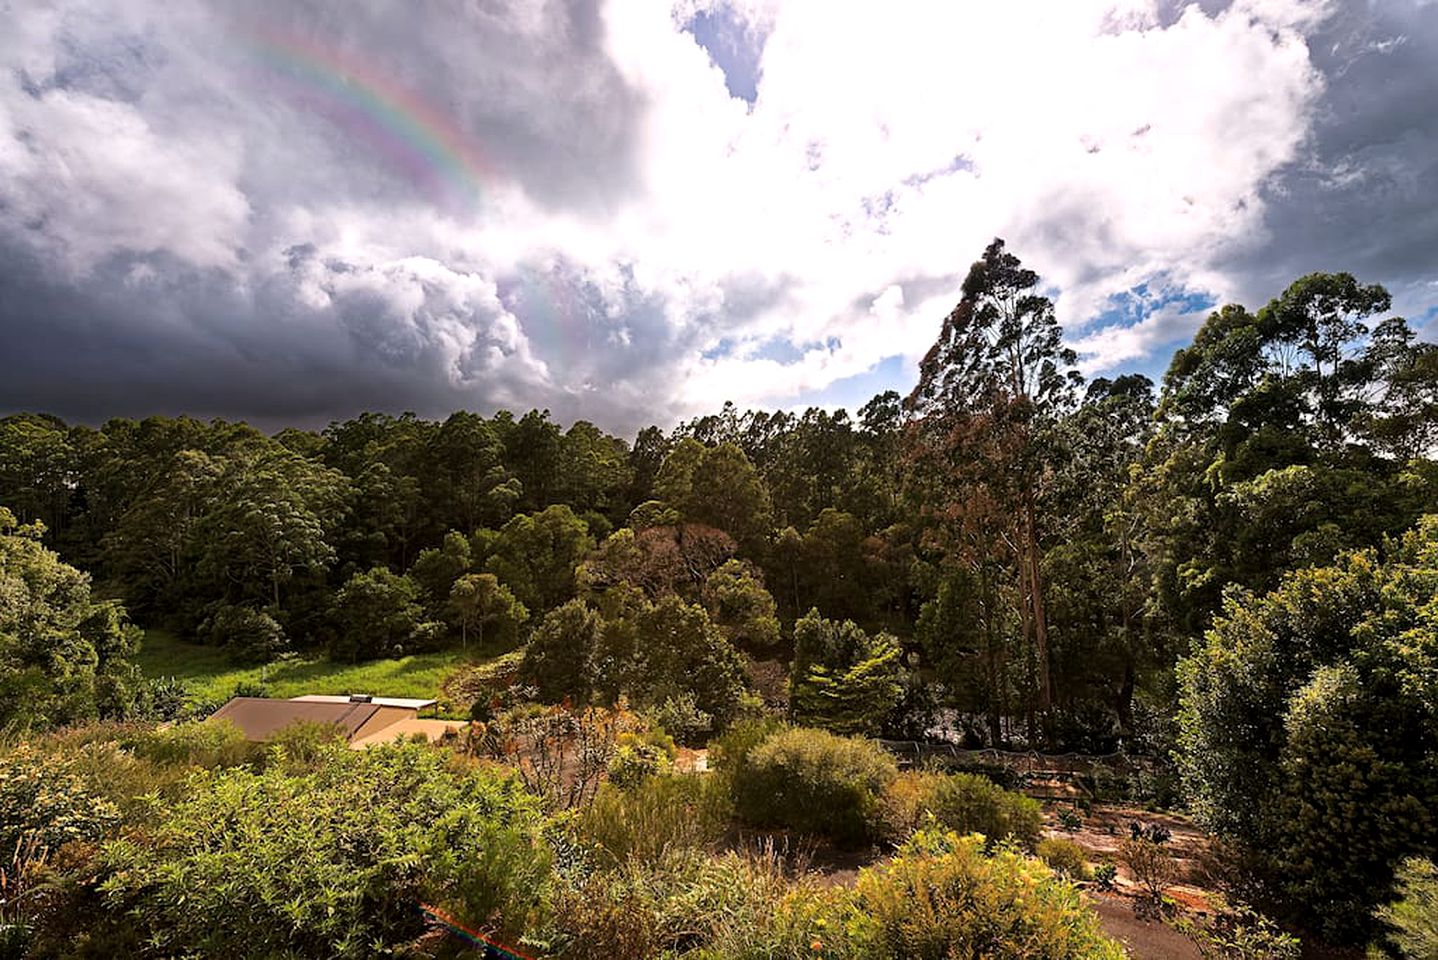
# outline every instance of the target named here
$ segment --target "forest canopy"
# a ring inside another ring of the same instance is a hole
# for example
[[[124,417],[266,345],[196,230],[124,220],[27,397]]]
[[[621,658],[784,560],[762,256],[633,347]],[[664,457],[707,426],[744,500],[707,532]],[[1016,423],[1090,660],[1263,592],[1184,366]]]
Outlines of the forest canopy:
[[[452,414],[444,420],[380,413],[268,435],[243,423],[162,417],[81,425],[36,412],[0,418],[0,722],[53,726],[91,718],[153,715],[158,696],[128,663],[144,626],[217,648],[238,662],[268,663],[298,652],[350,663],[451,648],[516,655],[523,687],[544,703],[653,711],[676,736],[696,743],[764,710],[841,736],[942,737],[970,746],[1135,754],[1175,763],[1185,798],[1203,826],[1251,853],[1250,872],[1272,903],[1341,940],[1366,937],[1404,859],[1432,855],[1438,776],[1435,692],[1438,475],[1438,345],[1419,340],[1383,289],[1342,273],[1305,275],[1256,311],[1235,303],[1216,308],[1157,385],[1140,375],[1085,379],[1035,275],[997,239],[972,267],[909,396],[883,392],[855,411],[741,411],[731,404],[672,428],[646,427],[631,442],[585,421],[561,426],[545,411]],[[1343,785],[1361,767],[1361,796]]]

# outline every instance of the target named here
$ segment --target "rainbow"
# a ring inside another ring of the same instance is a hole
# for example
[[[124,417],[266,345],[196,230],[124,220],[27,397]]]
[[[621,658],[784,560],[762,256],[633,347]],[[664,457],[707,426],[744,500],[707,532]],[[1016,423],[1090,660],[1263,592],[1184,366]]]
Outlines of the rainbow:
[[[323,47],[309,39],[243,24],[236,29],[255,55],[268,67],[269,78],[283,85],[293,99],[323,115],[356,138],[364,140],[426,191],[437,204],[476,206],[481,196],[481,186],[498,178],[495,169],[452,116],[354,57]]]
[[[482,948],[486,957],[494,955],[512,960],[534,960],[528,955],[518,952],[515,948],[499,943],[462,924],[438,908],[422,903],[420,907],[421,912],[449,932]]]
[[[544,345],[555,351],[563,371],[571,371],[576,363],[582,362],[593,347],[591,337],[593,332],[586,307],[560,272],[556,263],[533,264],[527,262],[519,264],[513,277],[514,285],[505,298],[509,307],[520,317],[528,333],[539,336]]]

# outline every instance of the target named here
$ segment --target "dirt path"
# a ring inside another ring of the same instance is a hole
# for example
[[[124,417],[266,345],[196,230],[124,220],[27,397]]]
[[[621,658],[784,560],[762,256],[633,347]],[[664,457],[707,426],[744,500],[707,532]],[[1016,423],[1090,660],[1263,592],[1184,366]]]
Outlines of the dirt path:
[[[1125,946],[1134,960],[1202,960],[1196,947],[1188,938],[1160,922],[1140,920],[1135,916],[1130,899],[1121,896],[1093,893],[1089,897],[1105,933]]]

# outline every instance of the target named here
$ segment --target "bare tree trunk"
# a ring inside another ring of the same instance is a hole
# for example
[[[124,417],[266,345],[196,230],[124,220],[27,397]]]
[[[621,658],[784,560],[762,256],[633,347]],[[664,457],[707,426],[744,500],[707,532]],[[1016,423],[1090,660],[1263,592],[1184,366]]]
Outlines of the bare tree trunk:
[[[1028,568],[1029,586],[1037,661],[1039,704],[1041,711],[1047,713],[1053,701],[1045,602],[1044,604],[1040,548],[1038,543],[1035,511],[1031,493],[1026,493],[1024,511],[1026,554]]]

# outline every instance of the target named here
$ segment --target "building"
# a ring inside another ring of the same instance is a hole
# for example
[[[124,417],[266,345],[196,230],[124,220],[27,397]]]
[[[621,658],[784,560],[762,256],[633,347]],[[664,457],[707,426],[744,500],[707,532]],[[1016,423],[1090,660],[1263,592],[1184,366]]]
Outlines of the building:
[[[412,739],[417,733],[432,741],[438,740],[447,732],[461,730],[463,723],[418,718],[419,711],[434,706],[435,700],[376,697],[365,695],[334,696],[308,695],[286,700],[236,696],[214,713],[212,719],[232,722],[251,742],[268,742],[278,731],[297,723],[327,724],[337,728],[351,748],[361,748],[398,739]]]

